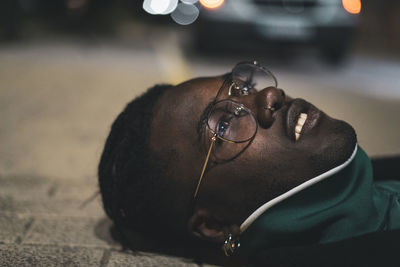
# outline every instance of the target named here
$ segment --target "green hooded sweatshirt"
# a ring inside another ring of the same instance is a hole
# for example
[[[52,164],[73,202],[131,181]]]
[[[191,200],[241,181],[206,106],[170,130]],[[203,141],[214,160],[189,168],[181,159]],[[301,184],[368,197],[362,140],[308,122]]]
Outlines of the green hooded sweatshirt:
[[[337,241],[371,232],[382,231],[400,228],[400,181],[373,182],[372,166],[370,160],[363,150],[357,145],[351,157],[343,164],[298,186],[282,195],[266,203],[253,213],[241,226],[240,248],[238,252],[244,256],[250,256],[270,248],[319,244]]]

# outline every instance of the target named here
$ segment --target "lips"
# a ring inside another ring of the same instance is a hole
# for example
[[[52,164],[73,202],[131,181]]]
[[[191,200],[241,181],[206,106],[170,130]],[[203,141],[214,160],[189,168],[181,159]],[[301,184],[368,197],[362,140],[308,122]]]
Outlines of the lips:
[[[299,117],[302,112],[308,115],[301,129],[300,138],[299,136],[298,141],[300,141],[316,126],[317,126],[321,116],[321,111],[311,104],[304,100],[299,98],[294,100],[291,104],[287,113],[286,124],[286,131],[288,136],[292,141],[296,142],[296,136],[295,134],[296,130],[295,128],[298,122]]]

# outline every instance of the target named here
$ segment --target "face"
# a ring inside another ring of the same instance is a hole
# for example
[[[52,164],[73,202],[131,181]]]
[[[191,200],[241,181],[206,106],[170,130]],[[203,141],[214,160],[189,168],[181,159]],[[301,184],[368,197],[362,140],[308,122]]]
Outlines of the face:
[[[256,209],[267,201],[316,176],[342,163],[351,156],[357,139],[353,129],[348,123],[331,118],[313,105],[302,99],[294,99],[286,95],[283,90],[271,86],[245,95],[220,95],[221,99],[229,98],[241,104],[251,112],[257,126],[255,134],[250,140],[240,143],[231,143],[218,140],[214,143],[208,164],[197,195],[195,209],[205,208],[222,221],[239,225]],[[170,209],[188,202],[192,199],[213,135],[206,123],[202,123],[201,119],[210,102],[214,100],[225,80],[223,76],[216,77],[197,78],[168,89],[158,101],[155,108],[150,141],[152,152],[168,164],[171,189],[174,193],[174,202],[168,203]],[[296,141],[296,125],[305,113],[307,116]]]

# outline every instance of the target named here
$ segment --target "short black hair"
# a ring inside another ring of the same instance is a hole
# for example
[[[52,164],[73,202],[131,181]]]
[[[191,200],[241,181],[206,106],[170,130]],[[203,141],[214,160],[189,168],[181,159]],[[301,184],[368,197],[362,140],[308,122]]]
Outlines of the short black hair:
[[[154,233],[154,229],[158,229],[164,215],[165,215],[158,204],[164,201],[162,191],[166,182],[164,177],[165,167],[151,154],[149,144],[154,107],[157,100],[171,85],[156,85],[140,96],[129,103],[115,121],[112,126],[103,151],[98,168],[99,184],[105,211],[118,227],[119,225],[135,231],[139,231],[143,233]]]

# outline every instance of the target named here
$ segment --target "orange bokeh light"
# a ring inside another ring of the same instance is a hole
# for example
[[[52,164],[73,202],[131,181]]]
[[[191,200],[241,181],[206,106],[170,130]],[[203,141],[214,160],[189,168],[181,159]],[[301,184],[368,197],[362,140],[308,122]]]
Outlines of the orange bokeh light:
[[[221,6],[224,2],[224,0],[199,0],[199,1],[205,8],[214,9],[215,9]]]
[[[352,14],[359,14],[361,10],[361,0],[342,0],[342,2],[344,9],[348,12]]]

